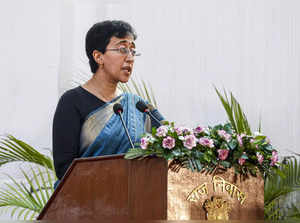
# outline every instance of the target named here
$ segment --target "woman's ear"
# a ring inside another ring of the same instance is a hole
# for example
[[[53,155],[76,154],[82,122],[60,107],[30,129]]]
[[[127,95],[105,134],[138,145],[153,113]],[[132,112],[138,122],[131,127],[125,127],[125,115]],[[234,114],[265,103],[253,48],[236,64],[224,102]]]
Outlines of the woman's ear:
[[[102,65],[104,64],[103,59],[103,54],[97,50],[94,50],[92,54],[94,59],[97,64]]]

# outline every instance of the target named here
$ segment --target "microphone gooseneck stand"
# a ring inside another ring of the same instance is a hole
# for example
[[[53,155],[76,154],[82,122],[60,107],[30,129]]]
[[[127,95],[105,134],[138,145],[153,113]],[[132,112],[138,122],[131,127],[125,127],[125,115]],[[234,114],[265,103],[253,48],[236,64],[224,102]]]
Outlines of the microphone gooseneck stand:
[[[127,128],[123,119],[122,114],[123,110],[123,106],[121,104],[117,103],[113,106],[114,113],[118,115],[120,118],[125,131],[130,143],[132,147],[133,149],[134,147],[134,145],[131,139]]]

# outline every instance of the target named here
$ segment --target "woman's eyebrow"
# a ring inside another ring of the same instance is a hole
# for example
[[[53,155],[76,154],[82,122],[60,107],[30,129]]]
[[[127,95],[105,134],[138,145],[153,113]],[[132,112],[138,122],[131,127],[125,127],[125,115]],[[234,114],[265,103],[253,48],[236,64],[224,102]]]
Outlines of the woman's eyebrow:
[[[116,45],[121,45],[119,44],[127,43],[133,45],[133,47],[135,47],[135,43],[132,41],[124,40],[122,40],[118,42],[117,41]]]

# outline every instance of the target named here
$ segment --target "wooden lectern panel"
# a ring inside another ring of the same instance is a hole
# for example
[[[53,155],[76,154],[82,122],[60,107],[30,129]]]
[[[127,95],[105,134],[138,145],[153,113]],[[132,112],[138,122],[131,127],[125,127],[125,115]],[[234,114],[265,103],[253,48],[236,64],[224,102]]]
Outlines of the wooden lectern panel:
[[[164,160],[156,158],[147,159],[133,162],[131,162],[131,168],[130,166],[131,180],[129,186],[130,190],[129,191],[129,207],[131,208],[130,215],[130,219],[167,219],[167,181],[168,175],[167,166],[167,162]],[[153,216],[160,216],[160,218],[153,218]],[[155,207],[152,205],[156,205]]]
[[[38,218],[40,220],[59,220],[64,219],[70,221],[110,219],[108,218],[121,219],[167,219],[167,161],[157,158],[150,158],[142,160],[125,160],[122,155],[114,155],[112,156],[107,156],[91,158],[76,159],[71,166]]]

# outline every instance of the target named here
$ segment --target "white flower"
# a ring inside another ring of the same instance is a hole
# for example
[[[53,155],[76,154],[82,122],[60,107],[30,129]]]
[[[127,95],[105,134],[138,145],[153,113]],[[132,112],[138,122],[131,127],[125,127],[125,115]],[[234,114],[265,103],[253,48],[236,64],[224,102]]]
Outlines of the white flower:
[[[184,141],[185,139],[185,137],[183,136],[179,136],[178,139],[181,139],[179,140]]]

